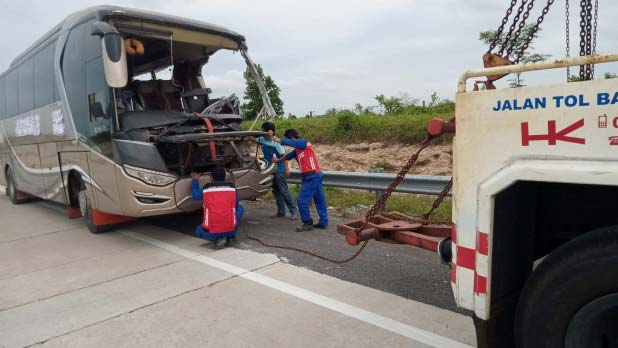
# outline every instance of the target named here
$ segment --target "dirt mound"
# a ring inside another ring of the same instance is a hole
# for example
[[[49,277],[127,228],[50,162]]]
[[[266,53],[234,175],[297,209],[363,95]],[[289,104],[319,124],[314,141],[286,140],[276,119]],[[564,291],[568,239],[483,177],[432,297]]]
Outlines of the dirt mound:
[[[390,173],[397,172],[417,149],[419,145],[388,145],[380,143],[358,143],[360,144],[341,145],[313,144],[315,150],[322,168],[326,170],[365,172],[375,168],[381,168]],[[452,145],[433,145],[423,151],[416,165],[412,168],[411,173],[415,174],[436,175],[452,175]],[[296,164],[292,162],[291,167],[295,168]]]

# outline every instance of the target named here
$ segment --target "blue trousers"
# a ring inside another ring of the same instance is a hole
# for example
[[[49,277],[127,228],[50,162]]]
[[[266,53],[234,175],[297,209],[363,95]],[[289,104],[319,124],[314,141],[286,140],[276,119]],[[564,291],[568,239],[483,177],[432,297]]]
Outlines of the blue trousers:
[[[296,207],[293,199],[288,187],[287,181],[284,173],[280,173],[276,172],[273,177],[273,193],[276,200],[277,210],[277,216],[286,216],[286,205],[292,215],[296,212]]]
[[[242,205],[238,205],[236,212],[236,219],[237,223],[236,227],[233,231],[222,233],[214,233],[216,234],[211,233],[207,230],[203,229],[201,224],[196,227],[195,233],[196,237],[202,238],[210,241],[215,242],[220,238],[233,237],[237,235],[238,226],[240,225],[241,219],[244,213],[244,208]]]
[[[319,173],[316,174],[311,174],[303,176],[301,190],[298,199],[298,207],[300,214],[301,221],[305,224],[313,224],[313,220],[311,216],[310,207],[311,202],[313,199],[319,218],[319,225],[328,226],[327,204],[323,190],[322,185],[323,174]]]

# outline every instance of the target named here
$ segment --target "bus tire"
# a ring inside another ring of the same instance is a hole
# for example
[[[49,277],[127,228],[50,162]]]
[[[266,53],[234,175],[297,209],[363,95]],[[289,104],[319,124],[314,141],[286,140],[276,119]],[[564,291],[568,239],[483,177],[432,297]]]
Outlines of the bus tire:
[[[566,243],[546,257],[529,278],[520,296],[515,319],[515,340],[517,348],[582,347],[590,348],[613,347],[618,346],[618,253],[618,226],[612,226],[587,233]]]
[[[86,225],[90,233],[97,234],[101,233],[106,232],[112,229],[113,225],[97,225],[94,223],[93,214],[92,204],[87,194],[84,186],[80,185],[83,189],[80,190],[78,194],[78,203],[80,212],[86,221]]]
[[[12,203],[16,205],[25,203],[29,201],[29,198],[19,198],[19,193],[15,179],[11,169],[7,168],[5,175],[7,183],[7,193]]]

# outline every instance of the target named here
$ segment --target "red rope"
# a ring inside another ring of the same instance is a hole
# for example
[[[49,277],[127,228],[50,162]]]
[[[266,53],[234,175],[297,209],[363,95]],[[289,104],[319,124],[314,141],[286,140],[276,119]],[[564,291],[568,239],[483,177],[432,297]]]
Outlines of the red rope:
[[[208,129],[209,133],[214,133],[214,129],[211,122],[208,117],[204,117],[200,114],[199,113],[195,113],[196,117],[201,118],[205,123]],[[214,141],[210,141],[209,143],[210,147],[211,157],[215,162],[217,159],[216,149]]]

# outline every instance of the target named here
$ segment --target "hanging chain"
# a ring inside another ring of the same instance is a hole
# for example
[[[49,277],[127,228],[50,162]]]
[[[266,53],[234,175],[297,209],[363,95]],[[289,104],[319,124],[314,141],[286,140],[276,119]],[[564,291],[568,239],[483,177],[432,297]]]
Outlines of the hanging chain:
[[[570,58],[570,15],[569,10],[570,12],[569,0],[565,0],[566,2],[566,59]],[[571,77],[570,76],[570,66],[567,66],[567,80],[565,81],[569,82]]]
[[[367,212],[365,218],[365,223],[359,228],[354,232],[360,233],[380,210],[385,204],[389,197],[399,184],[404,178],[411,168],[417,161],[421,152],[430,145],[435,138],[429,135],[421,144],[417,150],[408,160],[398,173],[395,179],[383,193],[380,198],[377,199],[375,203]]]
[[[452,189],[453,181],[452,176],[451,178],[437,197],[432,205],[431,209],[425,214],[423,216],[424,221],[426,222],[430,217],[435,210],[440,206],[444,199],[449,193]]]
[[[528,48],[532,40],[533,40],[540,25],[543,21],[549,10],[551,6],[555,0],[548,0],[547,4],[543,9],[541,14],[537,20],[534,26],[530,31],[526,39],[524,44],[514,56],[514,63],[517,64],[523,56],[523,55]]]
[[[518,39],[521,34],[522,31],[525,26],[527,20],[534,5],[534,0],[530,0],[524,13],[521,21],[520,22],[517,30],[512,37],[510,45],[506,53],[505,57],[509,57],[512,53],[516,46]]]
[[[594,11],[594,22],[593,26],[592,43],[592,54],[596,56],[597,35],[598,15],[598,0],[595,0]],[[591,79],[594,79],[594,72],[595,66],[591,64]]]
[[[487,53],[492,53],[490,52],[494,49],[498,42],[506,24],[507,23],[509,18],[512,13],[513,9],[516,4],[518,0],[511,0],[511,3],[502,21],[500,26],[496,32],[491,42],[488,50]]]
[[[586,56],[590,56],[592,52],[592,0],[587,0],[586,9],[586,43],[585,48],[586,46]],[[586,79],[588,80],[592,79],[592,69],[590,64],[587,64],[585,73],[586,75]]]
[[[579,33],[580,39],[580,51],[579,55],[582,56],[586,55],[585,54],[585,12],[586,0],[581,0],[580,3],[580,35]],[[579,74],[579,78],[580,80],[584,80],[585,76],[584,66],[580,66]]]
[[[502,57],[504,57],[504,53],[505,49],[509,43],[513,34],[517,24],[524,9],[527,0],[523,0],[520,6],[519,7],[517,12],[509,29],[509,31],[506,35],[503,42],[499,52],[498,55]]]

